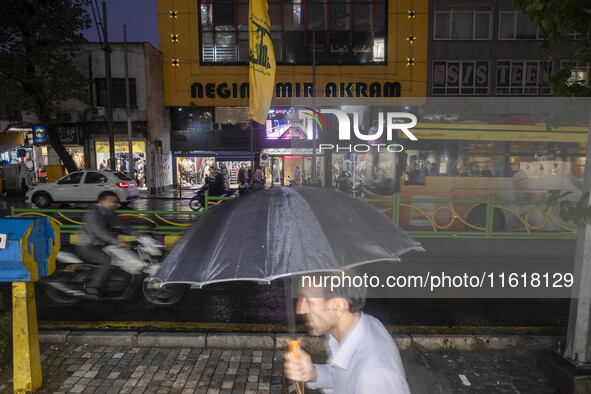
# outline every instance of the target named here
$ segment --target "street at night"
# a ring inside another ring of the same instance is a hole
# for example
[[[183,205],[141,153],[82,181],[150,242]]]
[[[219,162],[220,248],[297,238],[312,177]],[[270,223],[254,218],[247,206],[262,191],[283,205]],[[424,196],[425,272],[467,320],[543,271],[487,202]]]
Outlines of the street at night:
[[[304,394],[591,393],[591,0],[478,0],[100,0],[4,0],[0,2],[0,393],[191,394]]]

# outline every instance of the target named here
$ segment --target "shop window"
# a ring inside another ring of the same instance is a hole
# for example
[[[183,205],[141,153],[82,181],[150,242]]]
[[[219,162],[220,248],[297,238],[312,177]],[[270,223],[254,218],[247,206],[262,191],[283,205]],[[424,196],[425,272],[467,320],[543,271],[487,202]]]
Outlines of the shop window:
[[[448,40],[491,40],[491,34],[492,6],[435,6],[435,27],[434,29],[435,39]]]
[[[276,63],[283,64],[310,63],[313,57],[312,50],[312,31],[316,31],[316,62],[320,64],[332,63],[345,64],[358,64],[385,61],[385,36],[387,12],[385,0],[269,0],[270,31],[275,53]],[[207,63],[247,63],[249,59],[248,0],[200,0],[200,25],[201,61]]]
[[[373,47],[373,61],[376,62],[383,62],[386,60],[385,55],[385,39],[383,38],[377,38],[377,36],[374,40]]]
[[[212,111],[211,107],[171,107],[171,122],[172,130],[203,131],[210,131],[212,128]]]
[[[106,183],[108,178],[104,175],[97,172],[94,172],[90,171],[86,173],[86,175],[84,183],[87,184],[95,184]]]
[[[350,30],[350,11],[348,2],[331,1],[329,7],[329,25],[330,31],[346,31]]]
[[[112,78],[112,102],[113,108],[127,108],[126,95],[126,85],[125,78]],[[106,79],[102,78],[96,78],[95,81],[97,105],[100,106],[107,106],[106,91]],[[136,83],[135,78],[129,78],[130,104],[131,108],[137,108]]]
[[[303,5],[303,0],[287,0],[283,6],[284,24],[284,30],[304,30]]]
[[[497,61],[497,78],[496,95],[527,95],[550,94],[550,89],[548,85],[549,77],[551,70],[551,64],[534,61]]]
[[[433,76],[432,91],[432,95],[488,95],[489,91],[489,63],[486,61],[434,61],[433,66],[432,78]]]
[[[528,19],[526,15],[521,12],[514,6],[502,5],[500,7],[499,30],[499,40],[540,40],[545,38],[546,34],[543,29],[539,28],[534,22]]]

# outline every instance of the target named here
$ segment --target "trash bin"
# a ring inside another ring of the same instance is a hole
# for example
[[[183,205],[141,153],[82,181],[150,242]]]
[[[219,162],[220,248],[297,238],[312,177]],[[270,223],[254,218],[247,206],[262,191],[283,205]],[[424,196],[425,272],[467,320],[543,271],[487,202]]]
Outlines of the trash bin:
[[[50,222],[50,217],[6,217],[0,219],[0,282],[31,282],[50,275],[55,269],[55,262],[60,245],[59,228]]]
[[[9,195],[21,195],[21,186],[19,174],[20,172],[20,168],[19,164],[9,164],[4,167],[4,188],[8,196]]]

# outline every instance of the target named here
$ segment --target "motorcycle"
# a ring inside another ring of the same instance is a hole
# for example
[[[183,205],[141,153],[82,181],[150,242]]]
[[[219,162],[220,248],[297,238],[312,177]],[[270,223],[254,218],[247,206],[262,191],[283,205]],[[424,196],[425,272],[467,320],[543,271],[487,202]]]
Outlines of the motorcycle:
[[[355,198],[364,198],[364,183],[361,176],[357,182],[353,182],[353,177],[350,172],[346,171],[342,171],[339,175],[336,180],[336,186],[339,191],[349,194]]]
[[[145,235],[140,235],[133,249],[126,249],[111,245],[104,247],[103,251],[111,257],[111,270],[100,295],[89,294],[83,291],[85,283],[92,277],[95,266],[81,260],[76,254],[63,251],[59,252],[56,259],[56,269],[51,276],[42,280],[47,295],[52,302],[61,306],[70,306],[86,300],[126,300],[136,293],[140,287],[144,299],[151,305],[160,306],[167,306],[175,304],[181,300],[185,292],[185,286],[180,284],[161,285],[157,280],[153,278],[160,266],[158,259],[162,255],[161,246],[152,238]]]
[[[195,211],[198,211],[202,210],[205,204],[205,191],[208,190],[209,192],[209,196],[230,197],[234,195],[235,191],[233,190],[229,190],[227,183],[223,178],[222,173],[216,174],[215,178],[207,177],[205,180],[205,184],[199,189],[194,192],[194,195],[191,199],[189,204],[191,209]]]
[[[382,196],[392,196],[396,191],[396,185],[394,180],[390,178],[386,178],[379,181],[369,183],[365,184],[366,191],[373,195]]]

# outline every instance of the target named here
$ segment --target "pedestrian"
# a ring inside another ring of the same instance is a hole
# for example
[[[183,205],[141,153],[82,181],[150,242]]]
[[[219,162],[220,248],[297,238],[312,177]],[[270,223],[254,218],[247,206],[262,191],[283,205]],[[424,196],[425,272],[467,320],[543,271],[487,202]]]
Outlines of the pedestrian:
[[[341,274],[332,273],[325,275],[318,274],[302,276],[298,287],[299,297],[296,312],[305,316],[306,324],[311,335],[324,335],[326,349],[329,356],[327,364],[313,364],[310,355],[298,347],[299,357],[290,352],[284,354],[284,369],[286,377],[294,381],[305,382],[308,387],[330,393],[347,394],[410,393],[399,351],[390,334],[379,320],[362,312],[365,301],[366,289],[362,287],[346,286],[333,288],[313,287],[319,283],[334,283],[331,278],[334,274],[341,280]]]
[[[21,194],[24,195],[26,194],[28,190],[32,187],[32,178],[31,173],[25,162],[26,160],[27,159],[23,158],[24,161],[19,162],[19,177],[21,189]]]
[[[294,174],[294,186],[300,186],[301,182],[301,172],[298,166],[296,166]]]
[[[264,190],[264,183],[262,170],[259,168],[255,170],[254,177],[254,186],[253,184],[254,191],[257,191]]]

